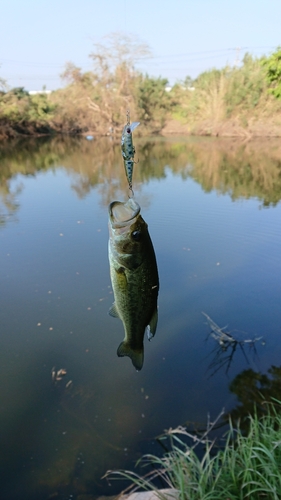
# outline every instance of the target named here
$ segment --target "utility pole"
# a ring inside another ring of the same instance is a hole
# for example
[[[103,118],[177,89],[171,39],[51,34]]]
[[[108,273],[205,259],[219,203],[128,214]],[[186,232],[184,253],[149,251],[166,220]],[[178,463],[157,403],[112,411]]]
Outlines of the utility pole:
[[[241,47],[238,47],[234,50],[236,50],[236,55],[234,63],[234,67],[237,67],[239,65],[240,61],[240,55]]]

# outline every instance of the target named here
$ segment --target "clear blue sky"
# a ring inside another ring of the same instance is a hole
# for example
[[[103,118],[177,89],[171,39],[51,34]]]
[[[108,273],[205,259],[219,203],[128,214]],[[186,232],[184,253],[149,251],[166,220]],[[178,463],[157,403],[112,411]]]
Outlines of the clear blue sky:
[[[142,62],[141,70],[153,76],[162,76],[167,78],[171,84],[188,76],[195,77],[204,70],[234,63],[238,55],[241,60],[246,51],[255,55],[270,54],[281,42],[281,0],[97,0],[2,0],[0,12],[0,77],[6,79],[10,87],[23,86],[29,90],[40,90],[44,84],[50,90],[63,85],[59,76],[66,62],[70,61],[85,70],[91,69],[91,61],[88,56],[93,50],[93,43],[101,43],[104,36],[117,31],[137,36],[151,48],[154,58]]]

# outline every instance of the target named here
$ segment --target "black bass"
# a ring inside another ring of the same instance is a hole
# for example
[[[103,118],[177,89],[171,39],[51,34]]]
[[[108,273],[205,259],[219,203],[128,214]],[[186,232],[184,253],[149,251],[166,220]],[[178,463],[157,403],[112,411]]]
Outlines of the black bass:
[[[125,332],[125,338],[118,348],[117,355],[130,357],[135,368],[141,370],[144,358],[143,338],[146,329],[149,341],[155,335],[158,317],[157,302],[159,283],[157,264],[153,246],[146,223],[140,215],[140,206],[131,198],[125,203],[114,201],[109,206],[109,253],[110,273],[115,301],[109,312],[112,316],[121,318]]]
[[[133,145],[133,141],[132,134],[133,130],[141,123],[139,122],[133,122],[131,125],[128,117],[128,122],[123,129],[121,140],[121,150],[123,158],[126,175],[128,181],[129,187],[132,191],[132,185],[133,167],[135,162],[134,159],[135,149]]]

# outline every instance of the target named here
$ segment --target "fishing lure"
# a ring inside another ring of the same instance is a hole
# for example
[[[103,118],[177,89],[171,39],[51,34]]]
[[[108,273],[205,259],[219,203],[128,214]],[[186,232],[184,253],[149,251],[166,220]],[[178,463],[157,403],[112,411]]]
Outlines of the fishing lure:
[[[133,145],[132,133],[135,129],[141,122],[136,122],[130,123],[129,113],[126,114],[128,119],[127,123],[124,127],[122,134],[121,141],[121,150],[124,162],[124,165],[127,179],[129,184],[129,187],[132,191],[132,185],[133,167],[135,162],[134,159],[135,149]]]

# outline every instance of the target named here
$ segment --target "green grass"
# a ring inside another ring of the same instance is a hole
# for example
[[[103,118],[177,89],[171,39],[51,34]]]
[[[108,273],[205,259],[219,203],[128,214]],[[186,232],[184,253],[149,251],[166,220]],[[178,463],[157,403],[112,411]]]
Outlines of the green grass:
[[[194,444],[190,447],[183,441],[191,436],[184,427],[167,431],[165,437],[171,439],[171,450],[160,458],[153,455],[145,455],[141,461],[152,466],[152,472],[142,476],[130,471],[107,471],[111,478],[116,475],[130,480],[131,484],[126,491],[147,490],[158,491],[155,485],[155,479],[160,477],[166,486],[178,490],[180,500],[277,500],[281,499],[281,402],[274,400],[267,405],[266,415],[259,417],[256,413],[248,418],[248,430],[245,435],[238,424],[235,430],[230,420],[230,429],[226,435],[224,448],[214,452],[214,442],[210,441],[209,434],[216,422],[208,426],[207,432],[202,436],[193,436]],[[199,459],[195,449],[198,445],[204,445],[204,456]]]

